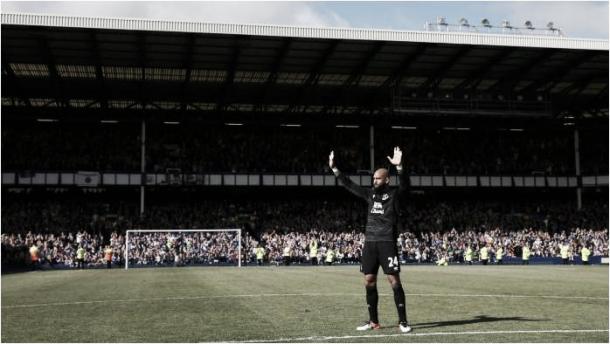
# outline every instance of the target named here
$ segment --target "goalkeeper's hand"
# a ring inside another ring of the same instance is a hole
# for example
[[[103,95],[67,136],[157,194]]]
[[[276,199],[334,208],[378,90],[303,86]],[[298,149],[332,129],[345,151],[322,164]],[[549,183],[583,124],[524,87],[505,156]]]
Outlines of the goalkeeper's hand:
[[[402,152],[400,148],[396,146],[397,147],[394,147],[393,157],[391,159],[390,156],[387,156],[387,157],[391,164],[395,165],[396,166],[400,166],[402,162]]]
[[[334,151],[331,151],[329,155],[329,167],[332,169],[336,168],[336,165],[334,161]]]

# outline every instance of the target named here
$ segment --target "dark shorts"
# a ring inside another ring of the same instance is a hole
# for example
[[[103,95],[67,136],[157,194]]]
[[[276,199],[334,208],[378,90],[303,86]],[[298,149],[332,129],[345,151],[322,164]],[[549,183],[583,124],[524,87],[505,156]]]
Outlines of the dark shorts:
[[[396,242],[386,242],[382,241],[376,242],[369,242],[365,241],[364,247],[361,259],[360,270],[363,274],[372,274],[377,275],[379,266],[381,266],[385,275],[392,274],[398,274],[400,271],[400,263],[398,257],[398,250]]]

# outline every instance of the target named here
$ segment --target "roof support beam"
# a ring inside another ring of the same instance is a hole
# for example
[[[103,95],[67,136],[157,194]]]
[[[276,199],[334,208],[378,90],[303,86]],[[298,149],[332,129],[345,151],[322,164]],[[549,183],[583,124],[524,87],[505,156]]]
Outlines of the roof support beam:
[[[138,50],[138,64],[141,73],[139,82],[138,83],[138,97],[137,101],[141,104],[142,108],[145,109],[148,102],[148,98],[144,89],[144,86],[146,82],[145,67],[146,69],[146,57],[145,36],[144,32],[137,32],[137,40],[136,42]]]
[[[501,48],[498,52],[492,55],[486,63],[480,64],[480,68],[476,71],[471,74],[471,76],[455,87],[456,90],[463,89],[475,90],[482,81],[488,76],[490,71],[494,67],[511,54],[514,49],[512,48]]]
[[[344,82],[343,87],[350,87],[358,83],[362,77],[364,73],[372,61],[375,57],[382,49],[386,43],[382,41],[380,42],[376,42],[367,53],[365,57],[362,62],[352,70],[348,79]]]
[[[38,37],[37,41],[40,49],[48,68],[50,81],[53,89],[53,93],[58,107],[69,107],[69,102],[63,94],[61,78],[58,73],[56,67],[56,62],[48,45],[48,41],[42,37]]]
[[[287,55],[290,49],[292,42],[292,38],[284,38],[281,44],[272,66],[271,71],[266,81],[266,86],[267,88],[274,83],[277,79],[278,74],[283,62]]]
[[[225,81],[223,89],[224,90],[220,96],[217,102],[215,112],[219,113],[226,111],[227,101],[230,97],[230,93],[233,85],[238,62],[242,47],[238,37],[234,43],[233,51],[227,67],[228,72]]]
[[[577,95],[584,91],[592,81],[593,82],[601,76],[594,71],[574,82],[574,83],[559,93],[561,96]],[[607,82],[607,78],[605,81]]]
[[[420,44],[412,53],[408,55],[403,59],[399,65],[390,75],[386,81],[379,87],[383,89],[389,87],[397,87],[401,83],[402,79],[411,66],[417,59],[421,55],[424,53],[427,47],[425,44]]]
[[[195,34],[191,33],[192,34],[188,34],[187,44],[185,52],[183,65],[186,71],[184,80],[181,85],[182,94],[184,97],[181,103],[181,110],[182,112],[186,111],[188,104],[186,100],[186,93],[188,86],[190,82],[192,71],[192,65],[194,50],[195,43],[196,39]]]
[[[19,80],[10,66],[7,61],[8,61],[3,52],[2,56],[2,60],[6,62],[3,63],[3,68],[6,73],[7,77],[9,81],[13,86],[15,90],[15,96],[20,99],[25,103],[27,107],[31,108],[32,106],[30,101],[26,93],[20,84]],[[2,92],[5,94],[7,92]]]
[[[345,103],[347,94],[349,90],[357,85],[362,77],[364,73],[374,58],[382,49],[385,45],[385,42],[377,42],[370,48],[366,55],[363,59],[361,63],[354,68],[351,72],[349,77],[344,83],[342,87],[341,94],[335,98],[334,106],[340,106],[340,103]],[[326,114],[328,106],[325,106],[321,111]]]
[[[270,74],[267,78],[262,96],[260,98],[260,102],[254,107],[262,112],[263,108],[266,104],[269,97],[269,93],[271,86],[275,84],[280,70],[283,63],[290,49],[293,39],[291,38],[284,38],[281,43],[277,54],[272,65]]]
[[[508,94],[512,93],[516,85],[521,81],[527,79],[528,73],[537,68],[540,64],[545,62],[549,58],[556,52],[554,49],[542,49],[539,53],[522,64],[516,71],[509,73],[495,84],[489,88],[488,92],[504,91]]]
[[[544,93],[548,92],[554,88],[558,83],[562,82],[562,79],[574,69],[587,62],[596,55],[590,52],[585,52],[582,54],[577,54],[576,57],[568,60],[564,63],[554,68],[545,74],[540,80],[536,81],[519,91],[524,94],[534,92],[542,86],[545,85],[543,92]]]
[[[304,82],[303,88],[308,87],[317,82],[322,71],[324,67],[334,52],[341,41],[339,40],[332,40],[329,44],[323,53],[321,57],[310,72],[308,79]]]
[[[290,112],[296,107],[302,104],[305,99],[305,96],[307,92],[312,86],[316,84],[323,69],[327,62],[335,51],[341,40],[331,40],[322,55],[310,72],[309,76],[302,86],[300,87],[299,94],[297,98],[284,112]]]
[[[441,67],[435,71],[434,75],[430,77],[421,85],[419,87],[420,90],[425,90],[429,88],[435,89],[437,88],[445,73],[455,66],[460,59],[471,50],[471,46],[465,45],[458,49],[455,55],[452,56],[449,61],[441,65]]]
[[[90,32],[92,58],[95,64],[96,79],[99,85],[100,93],[97,98],[100,104],[103,109],[108,109],[108,93],[106,88],[104,76],[103,77],[102,63],[99,43],[97,39],[97,35],[95,31]]]
[[[599,100],[603,99],[607,100],[608,98],[608,94],[609,86],[607,83],[605,86],[598,95],[597,98]]]

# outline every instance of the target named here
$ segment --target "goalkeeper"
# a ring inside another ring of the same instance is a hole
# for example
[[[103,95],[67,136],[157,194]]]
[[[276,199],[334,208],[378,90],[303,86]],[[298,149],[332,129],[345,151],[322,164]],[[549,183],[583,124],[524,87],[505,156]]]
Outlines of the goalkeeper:
[[[393,158],[388,157],[390,163],[396,167],[400,180],[400,188],[396,190],[389,187],[389,171],[384,168],[376,170],[373,176],[373,188],[366,188],[358,186],[337,169],[334,159],[334,150],[329,153],[329,166],[335,175],[342,183],[345,188],[357,196],[367,201],[368,211],[364,246],[361,261],[361,271],[364,275],[366,294],[369,316],[369,321],[356,329],[360,331],[380,329],[378,317],[378,293],[376,283],[379,266],[381,266],[392,288],[399,319],[399,330],[406,334],[412,330],[407,321],[405,295],[399,275],[400,271],[397,246],[397,223],[399,212],[398,195],[408,188],[409,179],[403,171],[402,164],[402,152],[399,147],[395,147]]]

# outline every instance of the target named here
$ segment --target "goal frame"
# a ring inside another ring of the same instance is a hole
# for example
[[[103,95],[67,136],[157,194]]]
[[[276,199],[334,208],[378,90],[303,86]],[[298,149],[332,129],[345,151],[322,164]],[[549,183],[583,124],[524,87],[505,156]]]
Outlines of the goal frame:
[[[125,270],[128,270],[129,260],[128,261],[129,239],[129,233],[182,233],[187,232],[193,233],[200,232],[237,232],[238,238],[238,267],[242,266],[241,252],[242,246],[242,228],[229,228],[227,229],[132,229],[126,230],[125,239],[125,250],[124,254],[125,264]]]

